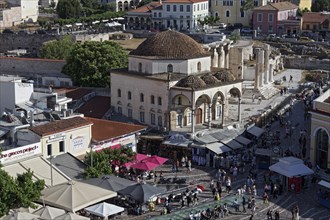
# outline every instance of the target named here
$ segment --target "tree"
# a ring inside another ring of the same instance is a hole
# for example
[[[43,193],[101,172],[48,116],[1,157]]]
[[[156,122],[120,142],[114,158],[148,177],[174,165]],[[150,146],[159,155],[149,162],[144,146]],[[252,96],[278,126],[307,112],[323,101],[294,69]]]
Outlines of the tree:
[[[253,9],[253,8],[257,6],[255,6],[254,0],[245,0],[243,5],[241,9],[245,11]]]
[[[73,39],[71,38],[72,37],[67,35],[62,38],[63,39],[57,40],[55,40],[44,43],[40,51],[41,56],[42,58],[53,59],[62,60],[68,58],[69,55],[73,47],[74,43]]]
[[[149,4],[153,1],[151,0],[144,0],[140,1],[138,5],[137,6],[137,7],[141,7],[145,5]]]
[[[123,147],[119,149],[106,149],[102,151],[96,152],[91,152],[87,153],[84,159],[84,162],[88,165],[84,173],[85,178],[98,177],[112,173],[111,164],[116,163],[114,164],[122,165],[133,160],[134,155],[135,157],[135,152],[133,152],[131,148]]]
[[[330,1],[328,0],[315,0],[317,1],[313,1],[311,9],[312,12],[319,12],[326,11],[330,11]]]
[[[112,11],[112,12],[116,11],[116,3],[115,2],[111,2],[103,5],[103,10],[106,11]]]
[[[302,11],[300,8],[297,10],[297,15],[302,16],[304,13],[309,12],[310,12],[308,8],[304,8]]]
[[[96,87],[110,87],[110,76],[109,72],[111,69],[127,67],[128,62],[128,58],[127,53],[118,43],[110,41],[97,42],[93,41],[89,41],[82,44],[80,43],[76,43],[73,48],[68,58],[66,59],[67,63],[63,68],[63,72],[69,75],[77,85],[83,86]]]
[[[219,16],[215,16],[211,15],[212,16],[206,16],[204,19],[207,25],[210,25],[211,27],[220,20],[220,17]]]
[[[235,44],[239,39],[240,41],[240,34],[237,32],[232,32],[230,36],[229,37],[230,40],[234,41]]]
[[[100,5],[98,0],[81,0],[81,2],[82,6],[88,8],[97,9],[101,6]]]
[[[80,17],[81,13],[81,6],[79,0],[59,0],[56,9],[57,13],[59,17],[65,19],[72,18],[76,18]]]
[[[38,180],[34,182],[32,178],[34,173],[29,170],[29,171],[20,175],[15,179],[10,176],[6,171],[0,169],[0,216],[8,214],[9,210],[21,207],[34,207],[33,201],[39,199],[41,195],[41,190],[44,188],[45,184],[44,180]]]

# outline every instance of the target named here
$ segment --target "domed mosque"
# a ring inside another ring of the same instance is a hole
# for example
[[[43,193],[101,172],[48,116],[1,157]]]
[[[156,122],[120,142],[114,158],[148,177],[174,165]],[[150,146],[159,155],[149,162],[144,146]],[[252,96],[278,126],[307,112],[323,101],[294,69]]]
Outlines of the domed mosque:
[[[194,133],[195,125],[200,124],[210,128],[212,123],[223,123],[224,115],[228,113],[227,106],[229,97],[233,94],[239,99],[242,89],[242,81],[236,79],[230,70],[226,69],[217,69],[211,68],[211,54],[192,38],[182,33],[170,30],[157,33],[148,38],[129,54],[128,59],[128,69],[111,70],[111,104],[117,112],[142,123],[153,127],[164,128],[169,131],[177,131],[184,127],[190,127],[192,133]],[[240,117],[240,106],[238,109],[238,120]]]

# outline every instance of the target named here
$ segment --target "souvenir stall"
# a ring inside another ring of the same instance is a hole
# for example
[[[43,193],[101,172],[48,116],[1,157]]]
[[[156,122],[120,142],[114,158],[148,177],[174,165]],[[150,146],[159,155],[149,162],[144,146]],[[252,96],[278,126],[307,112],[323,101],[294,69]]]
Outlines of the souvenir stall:
[[[163,141],[160,147],[159,156],[160,156],[171,159],[173,161],[181,161],[182,157],[188,157],[188,159],[192,159],[192,151],[191,147],[192,141],[191,141],[187,139],[182,135],[173,135],[175,136],[171,136],[168,140]]]
[[[315,172],[305,165],[304,164],[302,160],[294,157],[285,157],[278,160],[280,161],[276,163],[269,167],[269,170],[274,172],[280,175],[280,179],[284,187],[286,187],[288,191],[297,192],[295,193],[300,193],[303,187],[306,187],[306,184],[308,184],[309,176],[313,174]]]

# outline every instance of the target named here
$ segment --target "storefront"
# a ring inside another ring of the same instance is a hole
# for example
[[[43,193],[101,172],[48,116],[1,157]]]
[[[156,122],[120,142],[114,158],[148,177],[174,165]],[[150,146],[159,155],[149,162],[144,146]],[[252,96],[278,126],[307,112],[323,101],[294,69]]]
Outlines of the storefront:
[[[123,147],[127,147],[132,148],[133,151],[136,152],[137,140],[135,134],[130,134],[132,135],[122,136],[124,137],[115,138],[108,142],[104,143],[105,142],[98,143],[94,143],[93,146],[93,150],[95,151],[99,151],[110,148],[111,149],[117,149]]]

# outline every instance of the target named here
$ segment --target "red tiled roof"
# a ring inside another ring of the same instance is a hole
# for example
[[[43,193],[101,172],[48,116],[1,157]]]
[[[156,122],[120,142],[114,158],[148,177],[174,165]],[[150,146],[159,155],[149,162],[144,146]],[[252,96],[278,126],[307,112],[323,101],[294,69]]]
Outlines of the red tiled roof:
[[[153,2],[149,4],[143,6],[130,11],[127,13],[131,12],[136,13],[144,13],[151,12],[151,10],[153,10],[162,5],[160,4],[162,3],[157,2]]]
[[[206,2],[209,0],[166,0],[162,3],[195,3]]]
[[[71,98],[73,99],[71,100],[78,100],[82,98],[86,95],[91,93],[94,91],[91,89],[81,88],[77,88],[66,92],[66,97]]]
[[[307,12],[305,13],[304,13],[302,17],[303,21],[303,22],[318,23],[323,23],[327,18],[327,16],[326,16],[320,12]],[[329,15],[328,17],[330,17]]]
[[[57,133],[66,131],[84,126],[91,125],[93,124],[89,121],[81,117],[72,117],[74,118],[64,119],[60,120],[47,123],[47,124],[40,125],[35,126],[29,129],[40,136],[46,136]]]
[[[87,103],[77,110],[80,113],[84,114],[84,116],[88,117],[97,118],[101,119],[111,107],[111,99],[110,97],[102,96],[95,96],[87,102]]]
[[[281,11],[285,10],[298,9],[298,6],[292,3],[288,2],[284,1],[286,2],[272,3],[270,3],[266,5],[255,8],[254,10],[266,10],[266,11],[270,10]]]
[[[145,129],[148,127],[138,125],[125,123],[106,120],[91,118],[87,118],[85,119],[93,123],[92,130],[92,138],[97,142],[109,140],[115,138],[132,133],[134,133]]]

